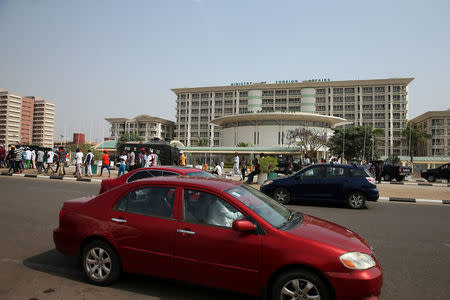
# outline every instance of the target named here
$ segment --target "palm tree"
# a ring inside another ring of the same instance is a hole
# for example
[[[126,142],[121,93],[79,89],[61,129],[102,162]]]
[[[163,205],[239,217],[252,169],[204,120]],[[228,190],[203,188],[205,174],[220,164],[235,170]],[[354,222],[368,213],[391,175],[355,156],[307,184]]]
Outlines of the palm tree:
[[[203,138],[198,136],[197,139],[197,146],[201,147],[208,146],[209,142],[208,144],[208,140],[207,138]]]
[[[427,140],[431,138],[431,135],[427,133],[424,129],[416,124],[411,123],[411,121],[410,121],[406,123],[406,128],[402,131],[402,135],[405,140],[408,144],[409,146],[410,162],[413,163],[413,159],[414,153],[417,153],[418,151],[419,144],[422,143],[426,142]]]

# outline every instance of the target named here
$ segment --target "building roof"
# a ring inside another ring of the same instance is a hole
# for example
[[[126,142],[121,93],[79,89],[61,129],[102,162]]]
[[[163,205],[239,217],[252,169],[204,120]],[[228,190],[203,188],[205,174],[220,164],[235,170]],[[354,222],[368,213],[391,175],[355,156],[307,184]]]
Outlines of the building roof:
[[[228,123],[237,122],[251,121],[272,120],[298,120],[315,121],[327,123],[333,126],[342,123],[347,123],[348,121],[342,118],[332,116],[309,113],[303,112],[260,112],[256,113],[249,113],[226,116],[217,118],[211,121],[211,123],[221,126]]]
[[[364,86],[383,85],[390,84],[407,85],[415,78],[388,78],[384,79],[357,80],[335,81],[313,82],[307,80],[293,83],[255,83],[247,85],[232,85],[222,86],[200,87],[193,87],[177,88],[171,89],[175,94],[182,93],[206,92],[215,91],[227,91],[261,89],[267,90],[268,89],[288,89],[314,87],[314,88],[325,87],[334,87],[357,86],[355,85]]]
[[[178,147],[178,149],[187,153],[199,153],[222,154],[232,154],[236,152],[241,153],[253,153],[260,154],[258,153],[271,154],[291,154],[300,152],[300,147]]]
[[[165,119],[157,117],[155,117],[145,114],[141,114],[132,119],[124,118],[106,118],[104,119],[110,123],[127,122],[131,121],[146,122],[155,122],[167,124],[171,125],[175,125],[175,122]]]
[[[96,149],[116,149],[117,141],[113,140],[108,140],[99,144],[94,148]]]
[[[430,118],[439,117],[450,117],[450,109],[446,109],[448,110],[438,111],[429,111],[423,114],[418,116],[415,118],[411,120],[411,122],[416,123],[418,123]]]

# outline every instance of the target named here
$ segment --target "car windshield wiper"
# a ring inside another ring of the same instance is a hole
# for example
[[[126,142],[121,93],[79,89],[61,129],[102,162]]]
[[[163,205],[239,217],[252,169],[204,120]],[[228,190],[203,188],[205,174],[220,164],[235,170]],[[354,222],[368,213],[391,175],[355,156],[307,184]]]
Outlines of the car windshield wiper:
[[[299,212],[290,211],[290,216],[289,216],[287,221],[284,222],[276,228],[280,229],[292,223],[296,223],[300,222],[303,218],[303,215]]]

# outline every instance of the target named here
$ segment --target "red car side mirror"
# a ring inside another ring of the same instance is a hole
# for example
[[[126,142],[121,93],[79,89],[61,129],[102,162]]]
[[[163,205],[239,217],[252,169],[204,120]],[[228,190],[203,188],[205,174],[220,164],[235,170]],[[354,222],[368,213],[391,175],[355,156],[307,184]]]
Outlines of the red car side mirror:
[[[256,230],[256,225],[247,220],[239,219],[241,220],[235,220],[232,225],[232,229],[237,231],[244,232],[251,232]]]

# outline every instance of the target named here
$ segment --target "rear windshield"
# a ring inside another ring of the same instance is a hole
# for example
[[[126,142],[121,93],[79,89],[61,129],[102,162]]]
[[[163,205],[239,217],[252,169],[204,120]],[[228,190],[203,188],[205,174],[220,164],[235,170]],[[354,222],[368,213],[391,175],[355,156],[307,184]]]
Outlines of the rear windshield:
[[[206,177],[214,178],[216,177],[212,174],[204,171],[193,171],[195,172],[186,173],[187,176]]]
[[[353,168],[349,169],[351,178],[352,177],[370,177],[372,176],[367,169],[366,169]]]

